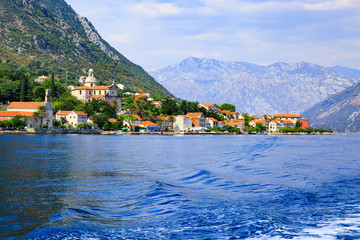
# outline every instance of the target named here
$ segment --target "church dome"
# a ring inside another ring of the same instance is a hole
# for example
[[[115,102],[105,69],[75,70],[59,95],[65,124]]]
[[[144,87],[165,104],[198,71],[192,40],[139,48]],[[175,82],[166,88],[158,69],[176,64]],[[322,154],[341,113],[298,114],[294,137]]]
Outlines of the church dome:
[[[96,83],[97,81],[95,77],[94,76],[93,69],[89,69],[89,73],[87,79],[86,77],[85,83]]]

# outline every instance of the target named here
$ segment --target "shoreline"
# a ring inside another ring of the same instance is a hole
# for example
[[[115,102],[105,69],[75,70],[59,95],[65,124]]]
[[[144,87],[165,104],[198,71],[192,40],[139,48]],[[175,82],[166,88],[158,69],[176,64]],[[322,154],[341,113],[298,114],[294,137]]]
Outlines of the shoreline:
[[[67,129],[56,130],[52,129],[28,131],[22,130],[8,130],[0,131],[0,135],[27,135],[40,134],[44,135],[53,134],[65,135],[69,134],[92,135],[116,135],[114,131],[89,130]],[[239,134],[235,133],[219,133],[215,132],[203,133],[191,133],[169,132],[154,132],[150,133],[134,132],[127,132],[123,135],[162,135],[166,136],[183,135],[190,135],[188,136],[195,135],[252,135],[256,136],[257,135],[298,135],[302,136],[315,135],[335,135],[336,133],[328,133],[329,132],[321,133],[299,133],[295,132],[283,133],[243,133]],[[338,133],[336,134],[348,134],[346,133]]]

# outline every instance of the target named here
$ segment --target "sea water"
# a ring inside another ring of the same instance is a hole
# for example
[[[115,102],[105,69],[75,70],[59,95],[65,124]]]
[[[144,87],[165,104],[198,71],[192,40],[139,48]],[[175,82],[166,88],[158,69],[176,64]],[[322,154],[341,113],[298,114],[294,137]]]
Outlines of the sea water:
[[[247,135],[225,136],[109,136],[83,135],[34,135],[0,136],[0,239],[7,239],[238,239],[360,239],[360,135],[353,134],[345,135],[337,134],[332,136],[253,136]]]

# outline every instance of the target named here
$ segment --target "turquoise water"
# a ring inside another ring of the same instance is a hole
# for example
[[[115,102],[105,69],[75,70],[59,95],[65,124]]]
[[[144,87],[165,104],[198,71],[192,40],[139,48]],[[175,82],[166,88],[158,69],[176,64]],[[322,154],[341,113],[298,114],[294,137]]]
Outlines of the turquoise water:
[[[0,136],[0,239],[225,239],[360,239],[360,135],[339,135],[330,136],[124,136],[54,135]]]

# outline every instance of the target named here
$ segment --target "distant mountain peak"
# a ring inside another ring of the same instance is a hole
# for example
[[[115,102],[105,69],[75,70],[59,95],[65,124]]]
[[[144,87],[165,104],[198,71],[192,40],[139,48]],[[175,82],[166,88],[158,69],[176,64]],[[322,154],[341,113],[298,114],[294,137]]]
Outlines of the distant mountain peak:
[[[279,62],[266,66],[243,62],[228,62],[212,59],[190,57],[178,63],[150,73],[154,78],[162,84],[174,94],[180,98],[188,100],[220,104],[226,102],[235,104],[239,112],[245,112],[253,114],[294,113],[299,113],[327,97],[344,89],[351,86],[356,80],[352,77],[344,76],[319,65],[306,62],[292,63]]]

